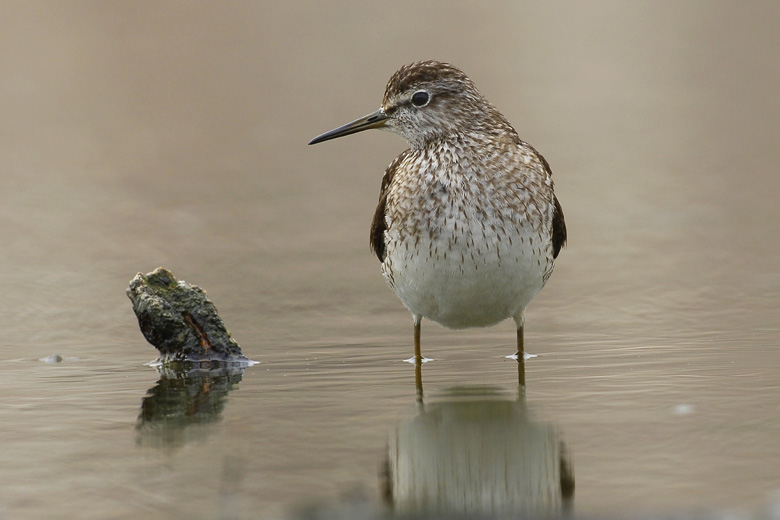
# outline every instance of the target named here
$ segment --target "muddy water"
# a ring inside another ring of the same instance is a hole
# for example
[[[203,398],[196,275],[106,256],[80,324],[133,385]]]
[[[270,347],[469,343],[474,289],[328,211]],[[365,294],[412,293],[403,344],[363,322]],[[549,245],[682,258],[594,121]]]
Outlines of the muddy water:
[[[295,516],[307,508],[339,518],[381,512],[389,500],[400,511],[464,509],[497,512],[533,505],[546,512],[572,508],[577,515],[708,511],[758,515],[780,502],[780,213],[778,61],[780,11],[775,3],[621,3],[480,5],[453,2],[332,5],[316,2],[190,6],[173,2],[8,4],[0,21],[3,113],[0,124],[0,292],[0,515],[4,518],[275,518]],[[366,242],[382,170],[404,145],[391,134],[368,133],[313,147],[304,145],[312,136],[377,108],[388,75],[403,63],[431,56],[458,64],[552,165],[571,236],[549,284],[527,311],[527,338],[526,395],[518,395],[512,324],[455,332],[423,324],[423,353],[437,360],[422,367],[423,403],[417,403],[414,367],[401,361],[411,354],[411,319],[381,279]],[[143,364],[155,356],[140,334],[123,290],[132,276],[160,265],[207,289],[246,355],[262,363],[237,374],[172,379]],[[560,496],[563,467],[574,471],[574,499]],[[502,485],[528,498],[519,506],[496,490]],[[61,363],[39,361],[57,353]]]

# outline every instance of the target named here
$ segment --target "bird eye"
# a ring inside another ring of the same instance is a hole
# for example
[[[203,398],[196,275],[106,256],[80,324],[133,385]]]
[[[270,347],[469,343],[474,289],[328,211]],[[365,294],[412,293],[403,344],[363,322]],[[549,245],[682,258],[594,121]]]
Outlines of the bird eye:
[[[429,103],[430,99],[430,95],[424,90],[416,91],[412,96],[411,101],[414,106],[419,107],[424,107]]]

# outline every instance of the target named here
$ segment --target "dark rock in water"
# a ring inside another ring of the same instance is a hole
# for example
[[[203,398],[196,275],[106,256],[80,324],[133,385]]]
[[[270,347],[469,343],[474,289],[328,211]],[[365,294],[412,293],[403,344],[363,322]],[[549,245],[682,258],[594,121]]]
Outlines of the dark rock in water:
[[[159,361],[166,363],[176,361],[228,361],[249,362],[243,355],[239,346],[233,339],[220,318],[215,307],[201,288],[176,279],[170,271],[161,267],[148,274],[138,273],[131,281],[127,290],[127,294],[131,301],[143,335],[160,353]]]

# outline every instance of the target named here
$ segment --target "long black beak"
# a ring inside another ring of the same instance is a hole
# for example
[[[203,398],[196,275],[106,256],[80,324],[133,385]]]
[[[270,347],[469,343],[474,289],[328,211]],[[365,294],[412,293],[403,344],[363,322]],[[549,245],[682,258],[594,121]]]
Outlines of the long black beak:
[[[311,140],[308,144],[311,145],[360,132],[366,130],[374,128],[380,128],[384,126],[389,118],[381,108],[374,112],[349,123],[327,132],[320,135]]]

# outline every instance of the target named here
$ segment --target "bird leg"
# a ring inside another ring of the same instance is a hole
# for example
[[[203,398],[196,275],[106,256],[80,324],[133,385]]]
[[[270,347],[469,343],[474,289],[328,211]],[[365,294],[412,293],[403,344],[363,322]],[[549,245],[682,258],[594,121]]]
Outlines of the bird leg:
[[[421,363],[422,359],[421,352],[420,337],[421,339],[421,319],[415,317],[414,324],[414,357],[416,363]]]
[[[517,350],[516,354],[518,359],[522,359],[524,355],[524,325],[519,325],[517,329]]]
[[[524,329],[524,310],[519,311],[513,318],[516,324],[517,330],[517,345],[516,360],[518,364],[518,381],[520,386],[524,391],[525,385],[525,374]]]
[[[416,398],[417,402],[421,404],[423,403],[423,396],[422,373],[422,363],[420,359],[415,359],[415,378]]]
[[[521,389],[525,389],[525,366],[524,349],[523,326],[519,326],[517,330],[517,349],[516,359],[518,366],[518,382]]]
[[[414,353],[415,375],[415,382],[417,398],[417,402],[421,404],[423,403],[422,370],[423,359],[421,353],[421,347],[420,343],[421,333],[421,317],[414,316]]]
[[[525,359],[523,353],[520,353],[517,357],[516,361],[518,366],[518,382],[520,389],[524,392],[526,382],[525,375]]]
[[[524,309],[519,312],[513,316],[517,329],[517,350],[516,355],[519,359],[523,358],[524,354]]]

